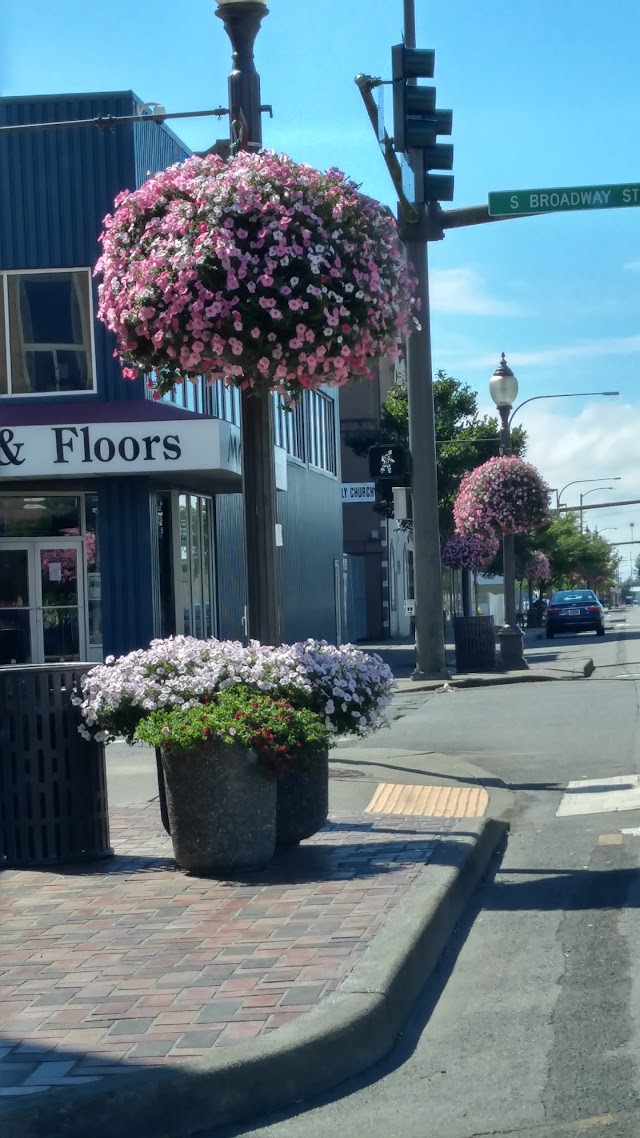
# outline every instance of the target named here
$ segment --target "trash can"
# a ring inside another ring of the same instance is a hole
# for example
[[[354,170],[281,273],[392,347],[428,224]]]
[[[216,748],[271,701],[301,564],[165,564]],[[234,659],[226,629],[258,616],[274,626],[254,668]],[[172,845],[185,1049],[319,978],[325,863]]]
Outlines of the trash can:
[[[0,668],[0,868],[25,868],[90,861],[110,855],[105,756],[104,745],[82,739],[78,731],[81,720],[78,709],[70,702],[73,688],[82,676],[95,665],[89,663],[58,664]]]
[[[453,625],[457,672],[488,672],[496,670],[496,637],[493,616],[477,616],[475,617],[453,617]]]

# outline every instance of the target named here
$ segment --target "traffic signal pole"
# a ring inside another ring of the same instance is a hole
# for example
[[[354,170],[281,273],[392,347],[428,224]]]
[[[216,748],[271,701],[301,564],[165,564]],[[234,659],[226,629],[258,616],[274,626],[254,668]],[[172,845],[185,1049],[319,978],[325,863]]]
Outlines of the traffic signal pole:
[[[407,347],[407,385],[413,521],[413,544],[416,658],[413,680],[448,677],[443,632],[443,613],[434,407],[429,306],[428,261],[427,242],[428,206],[421,204],[418,222],[412,224],[400,218],[400,234],[406,248],[407,258],[415,276],[419,326],[409,333]]]
[[[405,245],[408,261],[415,275],[419,325],[409,332],[407,347],[407,380],[413,523],[413,544],[416,660],[412,679],[448,678],[443,631],[443,612],[438,502],[438,491],[428,272],[429,206],[423,202],[414,206],[418,216],[417,222],[409,222],[401,212],[399,218],[400,235]],[[407,47],[415,47],[415,0],[404,0],[404,42]]]

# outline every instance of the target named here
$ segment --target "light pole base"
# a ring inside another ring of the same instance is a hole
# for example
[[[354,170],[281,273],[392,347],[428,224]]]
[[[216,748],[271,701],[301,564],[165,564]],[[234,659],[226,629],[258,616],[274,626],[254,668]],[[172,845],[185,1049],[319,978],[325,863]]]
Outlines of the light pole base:
[[[421,670],[417,665],[409,678],[413,681],[426,681],[441,680],[443,681],[451,679],[451,672],[445,667],[438,671],[431,671],[429,672]]]
[[[500,648],[500,665],[503,671],[520,670],[528,670],[528,665],[524,658],[523,652],[524,638],[521,628],[511,625],[503,625],[498,634],[498,640]]]

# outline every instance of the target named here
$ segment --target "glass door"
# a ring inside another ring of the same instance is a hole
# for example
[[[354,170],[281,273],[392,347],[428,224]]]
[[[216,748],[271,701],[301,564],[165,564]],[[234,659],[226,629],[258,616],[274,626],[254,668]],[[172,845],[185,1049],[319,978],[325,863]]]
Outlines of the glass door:
[[[37,620],[38,661],[45,663],[82,660],[86,658],[86,631],[82,542],[67,539],[63,542],[36,542],[34,548]]]
[[[27,545],[14,543],[3,543],[0,549],[0,665],[38,663],[36,641],[35,585],[32,559]]]

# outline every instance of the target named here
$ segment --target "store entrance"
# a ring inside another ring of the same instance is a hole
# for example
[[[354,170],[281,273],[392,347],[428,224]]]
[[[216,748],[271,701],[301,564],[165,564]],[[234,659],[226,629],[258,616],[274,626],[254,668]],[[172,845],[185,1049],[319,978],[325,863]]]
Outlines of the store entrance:
[[[86,622],[85,615],[83,542],[78,539],[28,541],[0,541],[0,665],[53,663],[86,659]]]

